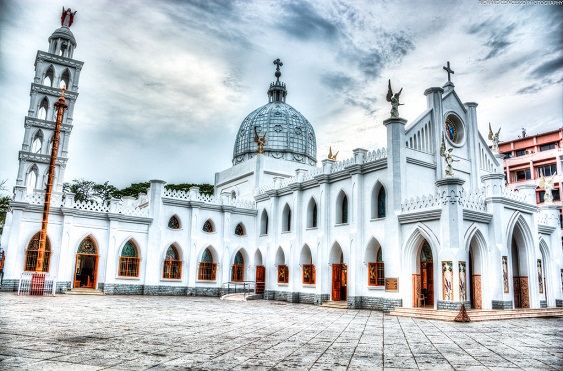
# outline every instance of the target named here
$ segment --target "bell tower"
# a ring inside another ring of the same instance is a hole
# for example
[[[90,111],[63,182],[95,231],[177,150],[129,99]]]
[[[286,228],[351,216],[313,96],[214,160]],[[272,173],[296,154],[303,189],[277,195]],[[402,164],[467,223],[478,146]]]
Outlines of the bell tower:
[[[35,75],[30,91],[30,103],[28,112],[24,122],[25,132],[21,150],[19,154],[19,165],[16,185],[26,187],[27,193],[31,193],[35,190],[45,190],[56,118],[56,110],[54,106],[61,94],[61,88],[66,87],[65,96],[68,106],[63,118],[61,129],[60,145],[58,150],[53,191],[61,193],[64,180],[64,172],[68,158],[68,148],[70,135],[73,127],[73,112],[78,93],[78,84],[83,62],[73,59],[73,54],[77,44],[73,34],[70,29],[76,13],[63,7],[61,19],[61,25],[49,38],[49,47],[47,52],[38,50],[35,62]]]

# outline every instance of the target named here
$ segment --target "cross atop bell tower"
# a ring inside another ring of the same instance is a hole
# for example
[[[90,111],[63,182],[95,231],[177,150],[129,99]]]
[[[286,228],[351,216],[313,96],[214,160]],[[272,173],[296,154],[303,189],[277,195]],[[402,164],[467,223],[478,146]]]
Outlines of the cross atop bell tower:
[[[451,78],[450,74],[454,74],[454,71],[451,69],[449,60],[448,62],[447,60],[447,67],[443,65],[443,69],[447,72],[448,76],[448,82],[442,87],[447,91],[453,90],[454,86],[455,85],[451,82]]]
[[[16,186],[24,188],[28,194],[44,190],[47,183],[48,171],[55,128],[56,114],[55,104],[59,99],[61,87],[65,89],[65,96],[68,107],[64,114],[61,125],[60,144],[55,169],[53,192],[61,192],[68,155],[69,138],[73,127],[73,112],[75,103],[78,96],[78,84],[83,62],[72,59],[77,44],[70,27],[73,23],[77,12],[63,7],[61,18],[61,27],[55,30],[48,40],[49,44],[47,52],[39,50],[36,55],[34,80],[31,84],[29,109],[24,121],[25,132],[19,157],[19,165]]]

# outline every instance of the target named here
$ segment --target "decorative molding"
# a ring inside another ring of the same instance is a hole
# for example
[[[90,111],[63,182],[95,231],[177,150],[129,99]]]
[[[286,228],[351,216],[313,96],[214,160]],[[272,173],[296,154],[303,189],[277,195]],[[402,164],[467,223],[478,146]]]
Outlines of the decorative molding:
[[[481,222],[487,224],[489,224],[492,219],[493,215],[488,213],[480,212],[472,210],[464,209],[463,212],[463,219],[465,220],[477,222]]]
[[[433,169],[436,169],[437,165],[435,163],[431,163],[414,158],[410,157],[406,157],[406,162],[409,163],[420,166]],[[427,152],[422,152],[425,153]]]
[[[440,220],[442,211],[440,207],[439,209],[432,210],[426,210],[408,213],[404,213],[397,216],[400,224],[406,224],[419,222],[423,221]]]
[[[57,64],[75,68],[80,71],[84,63],[80,61],[60,56],[42,51],[38,51],[36,58],[36,63],[44,61],[55,63]]]

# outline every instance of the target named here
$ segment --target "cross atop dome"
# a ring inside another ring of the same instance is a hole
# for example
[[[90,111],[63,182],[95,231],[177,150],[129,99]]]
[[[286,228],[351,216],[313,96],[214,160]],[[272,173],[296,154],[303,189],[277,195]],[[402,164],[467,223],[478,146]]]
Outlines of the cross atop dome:
[[[275,75],[277,79],[278,82],[281,75],[280,67],[283,66],[283,62],[278,58],[277,59],[273,61],[273,64],[277,65]]]

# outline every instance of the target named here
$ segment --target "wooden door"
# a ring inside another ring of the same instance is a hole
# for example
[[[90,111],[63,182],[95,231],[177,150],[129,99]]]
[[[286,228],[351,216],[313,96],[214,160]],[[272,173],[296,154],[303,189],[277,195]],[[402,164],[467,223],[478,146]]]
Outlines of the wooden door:
[[[472,275],[471,278],[471,300],[472,308],[477,309],[482,309],[482,304],[481,281],[481,275]]]
[[[97,281],[98,255],[81,254],[77,254],[76,256],[75,275],[73,288],[78,288],[82,287],[95,289]]]
[[[339,264],[333,264],[332,267],[332,300],[335,301],[340,301],[341,299],[341,286],[342,270],[342,266]]]
[[[426,303],[429,304],[433,305],[434,301],[434,289],[433,268],[433,262],[428,262],[427,265],[427,294]]]
[[[520,303],[522,308],[530,308],[529,293],[528,281],[528,277],[524,276],[523,276],[521,277],[520,278],[520,298],[521,302]]]
[[[418,307],[418,298],[421,293],[421,275],[419,274],[414,274],[412,275],[413,295],[413,299],[412,297],[413,303],[413,307]]]
[[[256,266],[256,294],[263,294],[265,289],[265,267],[263,266]]]
[[[514,296],[514,307],[517,308],[521,308],[521,304],[520,287],[520,277],[515,276],[514,278],[513,276],[513,280],[514,288],[513,286]]]

